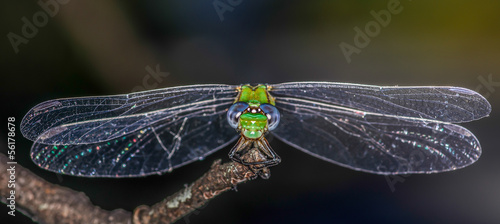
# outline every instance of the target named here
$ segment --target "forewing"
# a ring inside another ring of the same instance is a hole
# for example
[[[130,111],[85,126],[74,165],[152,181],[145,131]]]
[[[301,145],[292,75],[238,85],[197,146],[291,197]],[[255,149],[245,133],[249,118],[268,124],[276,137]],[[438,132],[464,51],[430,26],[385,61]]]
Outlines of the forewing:
[[[399,116],[429,119],[455,123],[469,121],[479,119],[488,115],[491,111],[491,107],[487,100],[479,94],[471,90],[458,87],[387,87],[341,83],[319,82],[295,82],[293,83],[285,83],[272,85],[271,94],[276,97],[278,102],[282,98],[292,97],[345,107],[367,112]]]
[[[291,98],[277,98],[276,106],[282,114],[280,124],[272,133],[283,141],[307,153],[324,160],[356,170],[380,174],[431,173],[457,169],[471,164],[479,158],[481,151],[479,143],[473,134],[461,126],[437,121],[408,117],[401,117],[376,113],[367,113],[362,111],[342,108],[313,101]]]
[[[68,144],[72,145],[97,143],[111,140],[134,133],[142,129],[155,125],[165,119],[175,119],[179,112],[194,113],[201,109],[209,109],[211,105],[220,102],[232,102],[237,94],[235,86],[223,85],[195,85],[189,86],[175,87],[129,94],[109,96],[72,98],[46,101],[34,107],[26,114],[21,123],[21,131],[25,137],[40,144],[57,145]]]
[[[213,107],[181,112],[174,117],[170,117],[157,122],[155,124],[111,140],[95,144],[61,145],[49,145],[36,141],[32,147],[31,156],[34,162],[41,167],[55,172],[80,176],[97,177],[123,177],[144,176],[154,174],[160,174],[194,161],[201,159],[235,140],[238,134],[226,121],[226,110],[232,102],[222,101],[216,101]]]

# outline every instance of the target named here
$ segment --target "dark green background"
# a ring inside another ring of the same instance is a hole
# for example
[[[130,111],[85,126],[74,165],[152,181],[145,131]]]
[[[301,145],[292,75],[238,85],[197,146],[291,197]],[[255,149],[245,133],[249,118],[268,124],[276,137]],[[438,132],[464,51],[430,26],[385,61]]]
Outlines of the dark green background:
[[[448,173],[402,177],[392,191],[384,176],[356,172],[313,158],[277,140],[270,143],[282,159],[282,164],[273,168],[271,180],[257,180],[238,186],[238,190],[222,194],[203,208],[178,223],[388,223],[500,223],[500,189],[499,114],[500,85],[488,88],[482,83],[490,77],[495,82],[500,82],[500,1],[400,1],[402,11],[391,19],[360,53],[352,55],[348,64],[338,45],[342,42],[353,44],[355,26],[363,29],[373,18],[369,11],[387,10],[388,1],[243,1],[220,19],[211,1],[101,1],[70,1],[59,9],[27,44],[21,44],[16,55],[7,37],[9,31],[21,35],[23,16],[30,20],[41,8],[36,1],[2,1],[0,7],[1,96],[2,104],[1,117],[5,123],[8,116],[16,116],[18,123],[30,108],[43,101],[55,98],[126,93],[139,86],[146,75],[146,65],[171,74],[158,83],[158,87],[203,83],[276,83],[288,81],[328,81],[383,85],[453,85],[477,90],[489,100],[493,108],[490,117],[463,125],[478,136],[484,152],[477,163],[464,169]],[[30,142],[17,135],[17,162],[49,181],[86,193],[95,204],[106,209],[122,208],[130,210],[141,204],[153,204],[193,181],[208,169],[213,160],[221,158],[226,162],[230,146],[203,160],[175,170],[172,174],[132,179],[91,179],[56,175],[36,167],[29,159]],[[30,223],[29,219],[18,214],[15,219],[6,217],[7,209],[2,205],[0,216],[3,223]],[[1,137],[1,150],[5,149],[5,138]]]

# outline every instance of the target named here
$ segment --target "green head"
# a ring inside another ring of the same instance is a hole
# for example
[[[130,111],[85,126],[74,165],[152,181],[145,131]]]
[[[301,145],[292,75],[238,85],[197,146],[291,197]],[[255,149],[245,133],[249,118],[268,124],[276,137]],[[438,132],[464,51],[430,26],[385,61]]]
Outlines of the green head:
[[[239,119],[239,128],[244,136],[251,139],[257,139],[261,137],[266,131],[267,133],[268,125],[268,121],[267,116],[264,115],[260,113],[254,113],[249,112],[242,114]]]

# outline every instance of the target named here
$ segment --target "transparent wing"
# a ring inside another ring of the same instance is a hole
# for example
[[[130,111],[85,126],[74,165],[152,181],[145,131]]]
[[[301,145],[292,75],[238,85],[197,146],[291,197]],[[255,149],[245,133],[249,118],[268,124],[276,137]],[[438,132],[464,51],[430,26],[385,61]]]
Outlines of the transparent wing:
[[[112,140],[127,135],[156,124],[161,121],[176,118],[180,112],[187,114],[196,112],[201,109],[210,109],[212,104],[223,101],[232,102],[237,94],[235,86],[223,85],[193,85],[187,86],[175,87],[122,95],[62,99],[46,101],[34,107],[26,114],[21,123],[21,132],[27,138],[42,144],[54,144],[58,145],[67,144],[89,144]]]
[[[114,139],[99,143],[70,145],[48,145],[37,140],[32,147],[31,156],[34,162],[39,166],[48,170],[72,175],[94,177],[125,177],[142,176],[154,174],[160,174],[194,161],[200,160],[238,138],[238,133],[226,122],[226,110],[233,102],[223,99],[211,101],[202,105],[198,104],[197,109],[181,110],[174,115],[169,115],[149,126],[143,128]]]
[[[399,116],[429,119],[456,123],[469,121],[479,119],[488,115],[491,111],[491,107],[487,100],[479,94],[468,89],[456,87],[387,87],[341,83],[316,82],[296,82],[272,85],[271,94],[278,98],[295,97],[303,99],[355,109],[360,111]]]
[[[280,124],[272,133],[283,141],[307,153],[319,158],[351,169],[380,174],[431,173],[457,169],[471,164],[479,158],[481,151],[479,143],[473,134],[466,129],[460,126],[444,122],[417,118],[396,116],[389,114],[372,113],[296,98],[276,98],[276,106],[282,114]],[[435,115],[439,118],[446,119],[445,112]],[[402,111],[413,111],[404,107]]]

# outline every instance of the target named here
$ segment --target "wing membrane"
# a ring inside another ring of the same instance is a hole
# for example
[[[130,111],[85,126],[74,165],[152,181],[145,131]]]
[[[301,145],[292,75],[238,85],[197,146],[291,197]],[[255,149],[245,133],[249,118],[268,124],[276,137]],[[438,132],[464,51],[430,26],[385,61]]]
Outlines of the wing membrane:
[[[279,99],[281,97],[285,98],[290,97],[298,98],[350,108],[362,111],[383,114],[436,120],[455,123],[469,121],[479,119],[488,115],[491,111],[491,107],[487,100],[479,94],[475,92],[464,88],[454,87],[387,87],[353,84],[321,82],[294,82],[272,85],[271,94]]]
[[[58,145],[65,144],[89,144],[112,140],[154,125],[164,119],[175,119],[180,112],[189,113],[204,109],[209,109],[211,105],[221,101],[231,102],[237,94],[235,86],[223,85],[195,85],[188,86],[168,88],[129,94],[111,96],[72,98],[47,101],[32,108],[23,119],[21,123],[21,131],[25,137],[42,144],[54,144]]]
[[[161,120],[152,125],[105,142],[90,144],[66,145],[48,145],[36,140],[31,151],[31,157],[38,166],[55,172],[80,176],[95,177],[130,177],[164,173],[178,167],[203,158],[235,140],[238,134],[226,121],[226,110],[233,101],[219,100],[210,108],[199,107],[195,110],[185,111],[178,114]]]
[[[457,169],[473,163],[479,158],[481,151],[479,143],[473,134],[463,127],[448,123],[424,119],[372,113],[339,107],[307,100],[292,98],[281,98],[275,102],[282,114],[280,125],[272,133],[285,142],[307,153],[324,160],[357,170],[379,174],[431,173]]]

